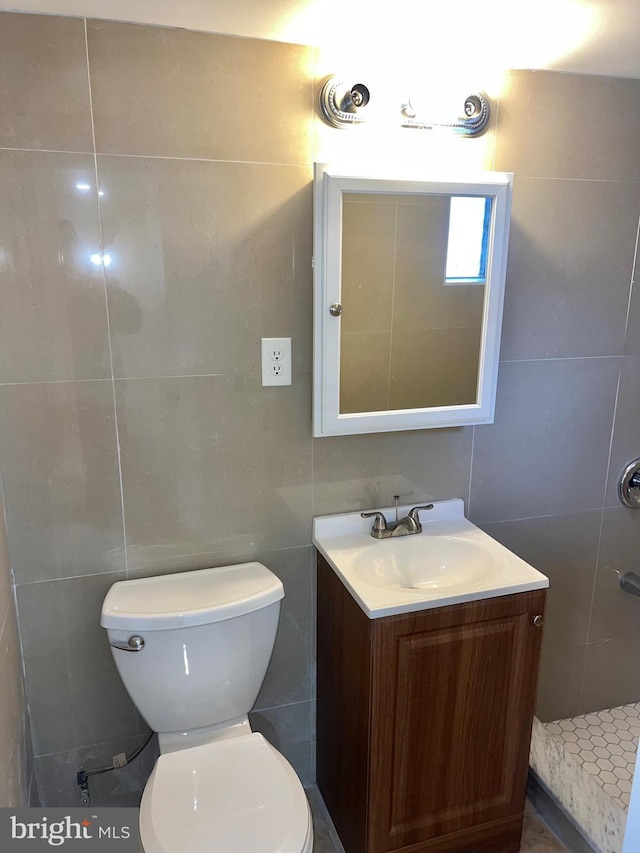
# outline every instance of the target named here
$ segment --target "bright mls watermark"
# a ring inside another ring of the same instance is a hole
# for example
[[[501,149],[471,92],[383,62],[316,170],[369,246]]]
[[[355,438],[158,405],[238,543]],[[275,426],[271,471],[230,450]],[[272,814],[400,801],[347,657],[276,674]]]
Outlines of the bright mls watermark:
[[[24,808],[20,809],[0,808],[0,851],[11,853],[26,853],[57,850],[84,851],[89,853],[93,850],[116,853],[140,853],[141,847],[139,831],[139,809],[135,808]]]

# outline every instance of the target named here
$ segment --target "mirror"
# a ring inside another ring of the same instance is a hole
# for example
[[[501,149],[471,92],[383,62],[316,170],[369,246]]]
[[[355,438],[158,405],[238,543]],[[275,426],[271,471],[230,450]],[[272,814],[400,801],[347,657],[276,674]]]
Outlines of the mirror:
[[[315,314],[314,345],[314,436],[331,435],[489,423],[493,420],[512,177],[503,173],[483,173],[464,180],[431,179],[399,174],[360,174],[316,163],[315,178],[314,268]]]

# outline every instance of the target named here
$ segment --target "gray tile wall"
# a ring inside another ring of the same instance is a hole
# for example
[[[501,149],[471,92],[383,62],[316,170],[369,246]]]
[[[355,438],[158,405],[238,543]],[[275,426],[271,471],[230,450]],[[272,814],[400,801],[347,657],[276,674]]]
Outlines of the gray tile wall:
[[[637,287],[633,289],[640,205],[640,81],[537,72],[514,72],[499,107],[495,166],[516,173],[505,307],[496,425],[476,428],[470,516],[501,541],[549,575],[551,579],[538,700],[538,714],[543,721],[637,701],[640,694],[640,602],[618,589],[619,573],[639,568],[635,555],[640,544],[640,515],[619,505],[615,491],[618,477],[626,462],[640,455],[637,338],[640,331]]]
[[[616,588],[616,570],[631,569],[640,519],[615,503],[615,475],[626,460],[640,454],[636,431],[640,304],[630,290],[640,203],[640,82],[521,71],[510,75],[491,130],[477,141],[402,131],[391,140],[397,157],[516,171],[514,209],[496,423],[489,427],[311,439],[311,162],[344,158],[377,144],[369,127],[339,132],[320,123],[314,107],[314,61],[320,77],[323,59],[305,47],[143,26],[3,13],[0,34],[0,194],[0,275],[5,308],[0,316],[0,466],[5,482],[8,545],[16,586],[37,769],[45,804],[77,803],[73,779],[80,763],[100,764],[147,732],[121,685],[97,620],[103,594],[118,579],[258,558],[281,576],[287,593],[274,657],[252,719],[292,761],[305,781],[314,779],[314,565],[310,523],[314,514],[383,506],[395,492],[408,501],[463,496],[471,518],[552,577],[539,708],[543,718],[640,698],[637,617],[640,600],[628,600]],[[264,389],[259,385],[259,341],[261,336],[293,337],[293,386]],[[98,801],[129,804],[148,774],[148,760],[99,786]]]

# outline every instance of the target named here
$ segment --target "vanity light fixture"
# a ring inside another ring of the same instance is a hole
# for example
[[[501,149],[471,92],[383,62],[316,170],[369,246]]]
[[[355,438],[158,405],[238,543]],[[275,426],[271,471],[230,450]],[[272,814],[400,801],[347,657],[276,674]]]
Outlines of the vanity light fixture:
[[[325,120],[334,127],[341,128],[366,121],[366,109],[370,99],[370,90],[365,84],[359,82],[353,83],[348,83],[336,77],[329,77],[323,84],[320,94],[320,105],[322,114]]]
[[[447,129],[457,134],[467,136],[476,136],[482,133],[487,127],[490,116],[490,107],[488,97],[483,93],[477,92],[468,95],[464,100],[460,114],[450,121],[432,120],[429,116],[421,114],[413,108],[410,98],[401,106],[402,126],[409,127]]]
[[[481,92],[474,92],[465,97],[458,113],[452,108],[452,119],[441,119],[428,114],[428,109],[423,112],[421,108],[416,108],[409,97],[402,103],[400,109],[400,122],[402,126],[426,129],[444,129],[465,136],[476,136],[482,133],[488,125],[490,116],[490,105],[487,96]],[[361,82],[350,83],[336,76],[329,76],[322,85],[319,98],[319,103],[322,116],[327,123],[336,128],[343,128],[366,122],[368,115],[371,96],[369,87]],[[389,113],[392,120],[394,108],[392,104]]]

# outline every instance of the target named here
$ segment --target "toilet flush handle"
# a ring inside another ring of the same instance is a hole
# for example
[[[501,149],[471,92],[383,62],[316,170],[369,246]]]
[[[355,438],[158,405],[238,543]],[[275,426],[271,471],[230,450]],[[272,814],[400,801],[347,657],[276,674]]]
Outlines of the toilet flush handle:
[[[137,652],[142,650],[145,646],[145,642],[143,638],[137,635],[132,635],[127,642],[121,641],[110,642],[110,646],[117,649],[132,652]]]

